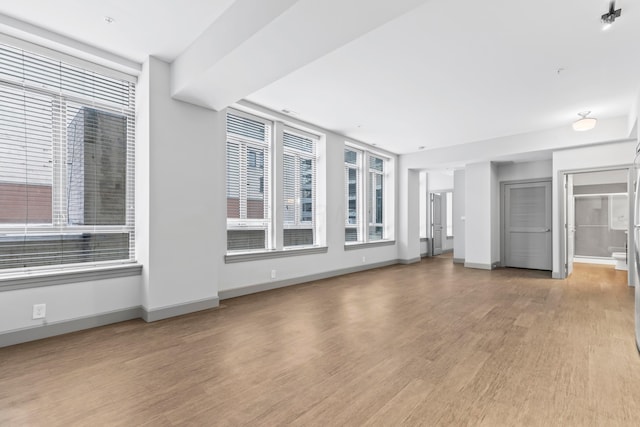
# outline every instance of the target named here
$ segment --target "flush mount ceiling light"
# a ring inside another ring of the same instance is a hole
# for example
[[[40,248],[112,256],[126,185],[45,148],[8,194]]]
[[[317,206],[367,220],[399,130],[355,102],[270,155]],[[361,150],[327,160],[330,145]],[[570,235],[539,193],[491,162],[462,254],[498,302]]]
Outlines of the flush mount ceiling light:
[[[585,112],[581,112],[577,114],[582,118],[572,123],[574,124],[572,126],[574,131],[587,131],[592,129],[596,126],[597,120],[596,118],[586,117],[592,112],[590,111]]]
[[[609,4],[609,11],[601,16],[601,21],[604,25],[603,30],[609,29],[616,19],[621,16],[621,8],[616,10],[615,7],[615,1],[611,1]]]

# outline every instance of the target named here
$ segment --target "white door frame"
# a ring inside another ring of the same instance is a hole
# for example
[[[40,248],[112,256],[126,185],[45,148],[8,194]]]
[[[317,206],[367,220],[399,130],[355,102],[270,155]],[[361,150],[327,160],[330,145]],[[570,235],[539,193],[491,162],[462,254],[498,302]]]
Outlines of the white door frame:
[[[570,174],[619,170],[629,170],[634,166],[630,164],[624,164],[622,165],[614,165],[605,167],[564,170],[559,170],[557,175],[558,189],[558,198],[557,202],[558,210],[558,222],[559,226],[557,231],[559,234],[559,272],[554,272],[553,278],[559,279],[563,279],[567,278],[567,241],[568,235],[566,231],[565,211],[567,196],[565,185],[566,180],[565,175]],[[633,202],[634,198],[635,178],[628,174],[627,190],[629,199],[629,225],[627,235],[627,250],[632,254],[635,249],[633,235],[634,230],[633,227],[634,209]],[[628,273],[628,282],[629,286],[634,286],[635,263],[630,263]]]
[[[516,184],[550,183],[551,183],[551,191],[553,195],[553,181],[551,177],[546,178],[532,179],[501,181],[500,184],[500,254],[500,266],[505,268],[506,262],[506,248],[505,217],[506,208],[505,203],[505,190],[507,185]],[[552,207],[553,203],[553,197],[549,209],[551,209],[551,216],[553,209]],[[553,235],[552,233],[552,246],[553,244]],[[552,265],[553,263],[553,256],[552,258]],[[553,229],[550,232],[553,233]]]

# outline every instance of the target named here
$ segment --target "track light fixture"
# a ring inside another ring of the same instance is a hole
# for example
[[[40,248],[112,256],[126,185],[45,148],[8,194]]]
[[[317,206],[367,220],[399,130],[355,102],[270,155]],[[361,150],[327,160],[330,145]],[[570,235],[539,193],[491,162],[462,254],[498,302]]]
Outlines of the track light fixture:
[[[603,29],[608,29],[615,21],[615,20],[621,16],[622,8],[616,10],[615,5],[615,0],[609,3],[609,11],[601,16],[601,21],[604,25]]]

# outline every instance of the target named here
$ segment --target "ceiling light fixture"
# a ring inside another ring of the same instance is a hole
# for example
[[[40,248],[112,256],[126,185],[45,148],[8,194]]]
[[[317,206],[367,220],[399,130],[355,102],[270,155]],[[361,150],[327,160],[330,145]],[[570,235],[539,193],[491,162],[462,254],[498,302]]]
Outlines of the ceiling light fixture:
[[[609,11],[601,16],[601,21],[604,25],[603,30],[609,29],[616,19],[620,17],[622,9],[615,9],[615,0],[609,3]]]
[[[107,24],[111,24],[115,22],[115,19],[109,16],[105,16],[104,19],[104,20]]]
[[[587,131],[592,129],[596,126],[597,120],[596,118],[587,117],[592,111],[587,111],[585,112],[581,112],[577,114],[582,118],[572,123],[574,124],[572,126],[574,131]]]

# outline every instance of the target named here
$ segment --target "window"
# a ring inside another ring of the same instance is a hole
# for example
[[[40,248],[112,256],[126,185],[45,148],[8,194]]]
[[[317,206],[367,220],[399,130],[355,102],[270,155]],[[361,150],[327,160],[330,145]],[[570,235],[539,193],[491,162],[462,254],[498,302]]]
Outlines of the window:
[[[446,237],[453,237],[453,218],[452,195],[453,193],[450,191],[445,193],[446,195]]]
[[[252,250],[269,248],[269,237],[271,230],[269,200],[269,163],[271,132],[272,124],[266,121],[239,113],[227,114],[227,145],[226,149],[227,177],[227,250]]]
[[[227,114],[227,251],[232,252],[277,250],[313,246],[317,244],[316,227],[316,189],[317,145],[318,137],[250,114],[233,110]],[[282,165],[280,174],[271,168],[270,164]],[[274,153],[279,153],[281,162],[273,162]],[[276,207],[282,210],[282,215],[275,216]],[[272,189],[281,189],[282,193],[272,191]]]
[[[283,232],[284,240],[283,247],[313,245],[315,242],[315,209],[316,179],[316,143],[314,139],[292,133],[286,129],[283,134],[283,161],[284,227]]]
[[[362,243],[388,239],[385,230],[385,184],[385,169],[388,159],[350,147],[347,147],[344,152],[345,190],[345,243]],[[363,181],[363,164],[367,165],[365,178]],[[365,193],[367,197],[363,197]]]
[[[38,269],[73,267],[134,260],[134,122],[135,86],[133,82],[116,79],[8,46],[0,45],[0,206],[0,269],[7,273]]]
[[[360,166],[362,153],[353,149],[347,148],[345,151],[345,205],[346,209],[345,218],[345,242],[357,242],[361,241],[360,224],[360,205],[359,207],[360,197],[359,193],[360,187]]]

